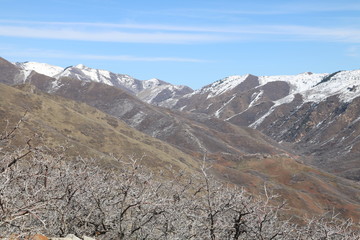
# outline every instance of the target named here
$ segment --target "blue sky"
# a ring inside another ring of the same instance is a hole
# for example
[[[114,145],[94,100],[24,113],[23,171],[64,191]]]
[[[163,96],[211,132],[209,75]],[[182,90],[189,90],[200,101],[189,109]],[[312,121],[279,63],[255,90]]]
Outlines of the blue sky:
[[[271,75],[296,74],[308,71],[319,73],[360,68],[360,4],[359,0],[325,1],[308,0],[296,1],[288,1],[196,0],[168,1],[108,0],[32,0],[0,0],[0,56],[12,61],[32,61],[43,62],[64,67],[81,63],[91,67],[127,74],[142,80],[149,79],[154,77],[175,84],[187,85],[196,89],[229,75],[241,75],[249,73],[256,75]]]

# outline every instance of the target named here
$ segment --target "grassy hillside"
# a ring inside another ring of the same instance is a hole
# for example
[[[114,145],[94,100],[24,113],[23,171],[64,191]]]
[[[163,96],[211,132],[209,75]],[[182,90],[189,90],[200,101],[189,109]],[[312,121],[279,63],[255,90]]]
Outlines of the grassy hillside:
[[[7,119],[10,127],[15,124],[27,110],[25,119],[18,135],[17,141],[19,145],[28,138],[33,138],[33,141],[47,146],[51,148],[65,147],[67,156],[98,157],[101,159],[109,158],[109,154],[113,154],[119,158],[126,158],[132,156],[143,159],[143,163],[154,168],[163,167],[170,164],[183,169],[193,169],[197,165],[192,158],[173,147],[161,141],[144,134],[130,127],[123,122],[100,111],[83,103],[80,103],[40,92],[31,85],[24,85],[18,86],[18,89],[0,84],[0,117],[2,120],[0,123],[0,129],[4,129]]]

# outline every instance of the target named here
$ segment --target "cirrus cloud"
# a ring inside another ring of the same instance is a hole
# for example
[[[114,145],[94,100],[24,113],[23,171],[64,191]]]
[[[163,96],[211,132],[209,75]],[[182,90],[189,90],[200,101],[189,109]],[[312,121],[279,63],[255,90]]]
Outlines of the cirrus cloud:
[[[319,27],[296,25],[248,25],[226,26],[186,26],[154,24],[126,24],[104,23],[80,22],[29,22],[9,20],[0,20],[0,36],[24,38],[32,38],[81,41],[104,42],[143,43],[176,44],[195,44],[225,42],[260,41],[312,41],[339,42],[360,43],[360,30],[355,28],[341,28]]]

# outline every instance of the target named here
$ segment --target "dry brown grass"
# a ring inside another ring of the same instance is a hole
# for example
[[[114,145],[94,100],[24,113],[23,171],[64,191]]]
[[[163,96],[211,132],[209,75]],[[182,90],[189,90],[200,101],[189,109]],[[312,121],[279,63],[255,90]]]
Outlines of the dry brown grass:
[[[149,167],[162,169],[166,166],[172,166],[176,168],[190,170],[196,168],[197,164],[192,157],[165,143],[142,133],[130,127],[121,121],[85,104],[69,100],[56,96],[46,94],[35,90],[29,86],[19,86],[22,90],[0,84],[0,117],[2,120],[0,123],[0,128],[4,129],[7,119],[10,126],[16,123],[27,110],[27,113],[21,131],[15,143],[21,145],[27,138],[33,138],[33,141],[47,146],[51,148],[65,147],[67,154],[71,156],[94,157],[101,159],[107,159],[111,153],[119,158],[123,157],[134,156],[138,158],[143,157],[143,163]]]

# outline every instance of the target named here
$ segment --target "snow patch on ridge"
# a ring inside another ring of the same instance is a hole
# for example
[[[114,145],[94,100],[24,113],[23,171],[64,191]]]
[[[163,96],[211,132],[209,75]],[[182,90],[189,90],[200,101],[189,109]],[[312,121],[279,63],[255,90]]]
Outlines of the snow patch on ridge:
[[[251,97],[251,101],[248,107],[249,108],[255,105],[257,102],[262,96],[264,92],[263,91],[262,89],[261,91],[253,93]]]
[[[234,115],[229,117],[226,119],[224,120],[228,121],[235,117],[240,115],[248,110],[252,107],[257,105],[258,100],[261,99],[262,96],[264,92],[262,90],[258,92],[254,92],[251,97],[252,100],[251,101],[248,107],[244,110]],[[284,99],[284,98],[277,101],[281,102],[281,100],[287,101],[290,99]],[[263,119],[269,115],[267,115],[265,114]],[[270,109],[269,111],[274,111]],[[253,125],[255,123],[254,121]],[[270,113],[269,114],[270,116]]]
[[[245,75],[241,75],[243,76],[236,75],[227,77],[223,79],[217,81],[199,90],[193,92],[193,93],[186,95],[186,97],[189,97],[195,94],[209,93],[207,97],[207,99],[217,96],[224,93],[229,90],[233,89],[244,81],[245,81],[249,74]]]
[[[58,79],[56,79],[56,80],[52,82],[52,88],[50,92],[56,92],[56,90],[57,90],[61,87],[63,86],[63,83],[62,85]]]
[[[293,101],[295,95],[293,94],[285,97],[276,101],[274,101],[274,105],[262,116],[250,125],[248,126],[252,128],[257,128],[264,120],[267,117],[275,110],[275,108],[281,105],[287,103],[291,103],[289,102]]]
[[[15,65],[21,68],[21,69],[30,71],[32,70],[44,75],[52,77],[60,73],[64,70],[64,68],[56,66],[51,65],[46,63],[28,62],[24,62],[22,63],[16,62]]]
[[[338,73],[325,82],[320,82],[330,74],[312,74],[306,73],[293,76],[279,76],[259,77],[259,80],[262,85],[274,81],[287,81],[291,87],[290,94],[287,96],[274,102],[274,104],[266,114],[265,114],[249,126],[255,128],[263,122],[265,118],[271,114],[277,106],[293,101],[295,93],[301,94],[303,98],[303,102],[320,102],[331,96],[338,95],[342,102],[351,102],[355,98],[360,96],[360,70],[355,70],[351,71],[342,71]]]
[[[54,77],[58,78],[65,77],[70,77],[75,78],[82,81],[91,82],[89,81],[103,83],[110,86],[114,86],[120,88],[126,89],[132,93],[137,93],[140,89],[140,81],[133,78],[127,75],[121,74],[116,74],[106,70],[96,69],[91,68],[86,66],[82,64],[79,64],[73,67],[69,67],[59,74]]]
[[[152,79],[146,80],[145,79],[142,83],[143,88],[145,89],[157,87],[162,85],[163,84],[159,79],[153,78]]]
[[[221,94],[229,90],[234,88],[240,84],[244,81],[245,81],[249,74],[241,76],[235,75],[237,76],[230,76],[224,79],[218,81],[212,84],[211,85],[209,88],[210,93],[208,96],[208,98],[210,98]]]
[[[344,102],[348,102],[360,95],[360,70],[355,70],[351,71],[342,71],[333,76],[330,80],[322,83],[320,82],[326,77],[330,74],[313,74],[305,73],[293,76],[277,76],[259,77],[259,80],[262,85],[268,82],[277,81],[283,81],[287,82],[290,86],[290,94],[296,94],[298,93],[302,95],[304,102],[318,102],[322,101],[328,97],[335,95],[339,95],[341,100]]]
[[[214,115],[215,117],[219,118],[220,116],[220,114],[225,107],[227,105],[236,97],[235,95],[230,98],[232,99],[230,99],[226,102],[224,103],[222,107],[217,110]]]
[[[110,72],[104,70],[100,70],[87,67],[83,64],[79,64],[74,67],[68,68],[59,76],[57,77],[64,76],[73,76],[74,74],[72,71],[73,69],[78,70],[82,70],[80,71],[75,71],[75,75],[77,79],[84,80],[91,80],[91,81],[104,83],[111,86],[115,85],[110,81]]]
[[[360,95],[360,70],[355,70],[351,71],[342,71],[338,73],[334,76],[327,82],[318,85],[317,88],[313,88],[318,91],[315,93],[322,92],[326,95],[334,95],[339,94],[341,101],[345,102],[349,102]]]
[[[308,72],[306,72],[301,74],[295,75],[289,75],[267,76],[260,76],[259,79],[260,85],[264,85],[267,83],[277,81],[283,81],[288,83],[290,87],[290,94],[293,94],[302,92],[308,90],[314,86],[318,83],[325,77],[329,74],[326,73],[322,74],[316,74]]]
[[[21,71],[23,75],[23,82],[25,82],[28,77],[29,77],[33,70],[21,70]]]

